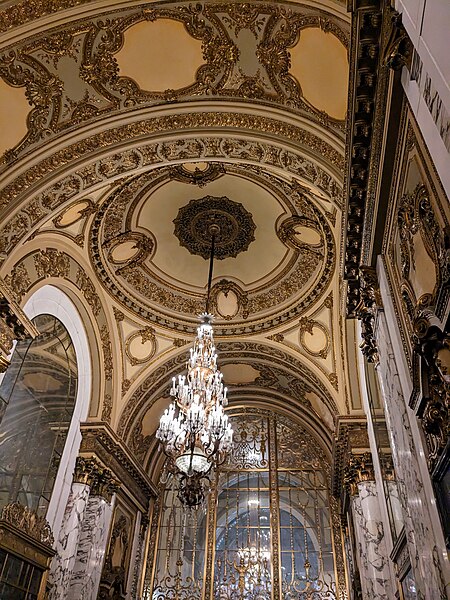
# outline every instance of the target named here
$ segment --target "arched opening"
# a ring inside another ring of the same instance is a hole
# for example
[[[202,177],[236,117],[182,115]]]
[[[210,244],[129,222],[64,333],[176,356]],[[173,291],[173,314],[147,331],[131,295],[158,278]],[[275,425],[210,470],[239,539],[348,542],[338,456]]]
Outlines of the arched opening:
[[[148,558],[144,598],[153,600],[171,597],[208,598],[234,600],[292,599],[302,597],[337,599],[337,581],[342,575],[336,566],[341,561],[341,548],[333,527],[336,517],[330,497],[330,465],[320,445],[306,429],[279,413],[259,408],[235,409],[230,411],[234,434],[234,446],[231,458],[215,475],[206,507],[189,513],[179,505],[170,477],[161,487],[161,495],[154,513],[150,549]]]

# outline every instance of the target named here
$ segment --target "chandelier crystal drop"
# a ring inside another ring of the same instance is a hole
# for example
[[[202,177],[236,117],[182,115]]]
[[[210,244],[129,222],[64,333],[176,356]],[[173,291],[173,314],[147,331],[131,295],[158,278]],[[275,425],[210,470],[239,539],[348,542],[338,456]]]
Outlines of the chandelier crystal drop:
[[[217,229],[210,229],[212,239],[206,310],[200,317],[201,322],[187,363],[187,374],[173,378],[170,393],[173,400],[162,416],[156,436],[161,443],[164,452],[171,460],[172,469],[179,483],[178,496],[183,505],[193,507],[202,504],[209,482],[208,475],[213,468],[223,463],[232,448],[233,430],[224,409],[228,404],[227,389],[222,382],[223,376],[217,366],[217,357],[212,328],[213,315],[208,312],[214,253],[214,242]]]

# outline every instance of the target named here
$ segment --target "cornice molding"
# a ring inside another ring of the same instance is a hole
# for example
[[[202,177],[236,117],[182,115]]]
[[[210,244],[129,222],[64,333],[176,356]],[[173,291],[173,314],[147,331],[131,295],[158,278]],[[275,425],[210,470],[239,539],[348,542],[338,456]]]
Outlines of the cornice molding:
[[[353,416],[343,415],[336,418],[336,430],[333,442],[332,465],[332,491],[334,496],[341,499],[342,508],[345,504],[345,494],[346,490],[344,483],[346,470],[347,470],[353,453],[362,454],[370,449],[367,427],[366,417],[364,415],[358,416]]]
[[[88,423],[81,424],[82,441],[80,448],[80,456],[84,458],[95,456],[122,484],[122,490],[132,495],[140,506],[141,510],[147,513],[150,499],[157,495],[157,491],[141,465],[137,463],[126,445],[106,423]]]
[[[360,294],[359,266],[365,258],[366,248],[372,237],[372,229],[375,224],[374,212],[377,199],[381,157],[388,100],[390,70],[398,70],[407,60],[409,53],[409,45],[407,37],[401,26],[400,17],[385,0],[373,0],[366,2],[355,0],[352,7],[354,21],[352,31],[350,68],[351,76],[347,138],[345,195],[347,199],[347,228],[345,245],[346,249],[344,269],[344,278],[347,282],[347,317],[355,318]]]

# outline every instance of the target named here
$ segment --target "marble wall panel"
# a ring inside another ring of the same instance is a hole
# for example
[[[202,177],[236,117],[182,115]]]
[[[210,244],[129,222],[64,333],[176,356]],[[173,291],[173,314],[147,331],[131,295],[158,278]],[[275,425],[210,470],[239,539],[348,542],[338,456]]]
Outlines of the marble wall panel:
[[[380,311],[377,326],[377,339],[380,358],[380,363],[377,370],[382,393],[395,470],[397,475],[397,482],[412,569],[416,584],[418,600],[444,600],[450,598],[450,589],[445,589],[445,575],[444,571],[448,570],[448,561],[440,550],[435,538],[429,504],[432,496],[425,490],[419,462],[420,445],[413,434],[410,419],[416,419],[414,414],[408,407],[403,392],[385,313]]]
[[[59,536],[56,543],[56,549],[57,553],[52,562],[49,577],[49,583],[53,586],[49,595],[49,600],[59,600],[65,597],[65,591],[69,588],[70,582],[76,563],[78,545],[82,530],[85,513],[88,502],[90,489],[88,485],[79,483],[73,483],[64,515]]]
[[[94,600],[97,596],[104,559],[107,546],[113,510],[112,504],[100,496],[90,497],[87,505],[77,551],[75,566],[66,596],[67,600]]]

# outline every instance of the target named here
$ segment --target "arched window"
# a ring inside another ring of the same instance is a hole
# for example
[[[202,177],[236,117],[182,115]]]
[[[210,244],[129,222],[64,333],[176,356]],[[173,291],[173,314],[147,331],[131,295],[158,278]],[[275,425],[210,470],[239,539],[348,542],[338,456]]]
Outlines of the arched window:
[[[285,416],[266,411],[247,410],[233,413],[234,447],[231,459],[217,475],[209,499],[209,509],[188,514],[177,503],[176,492],[168,486],[162,490],[161,503],[153,516],[153,532],[146,578],[145,598],[155,600],[162,598],[232,600],[332,600],[340,598],[338,581],[345,588],[338,520],[334,501],[330,500],[330,468],[319,445],[311,435]]]
[[[0,385],[0,507],[17,500],[42,515],[46,514],[74,409],[77,391],[77,363],[72,341],[65,327],[55,316],[39,315],[32,320],[41,334],[33,340],[23,340],[16,345],[10,364]]]

